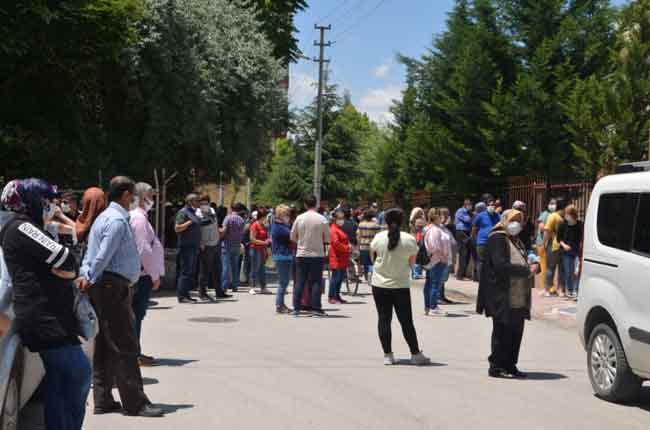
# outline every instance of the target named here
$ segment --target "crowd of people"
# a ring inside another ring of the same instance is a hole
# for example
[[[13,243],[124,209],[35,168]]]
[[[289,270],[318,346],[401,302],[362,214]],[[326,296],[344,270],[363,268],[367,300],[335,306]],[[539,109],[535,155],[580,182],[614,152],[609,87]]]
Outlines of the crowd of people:
[[[457,280],[479,280],[478,312],[494,319],[489,374],[495,377],[526,377],[516,368],[525,319],[530,319],[531,297],[535,274],[544,272],[544,296],[561,295],[577,298],[582,229],[576,208],[560,197],[552,199],[534,223],[522,201],[505,210],[499,200],[485,194],[476,205],[468,198],[454,214],[446,207],[414,208],[408,218],[400,208],[382,210],[375,204],[359,209],[341,203],[331,211],[319,208],[315,196],[305,196],[303,209],[283,204],[272,208],[233,204],[229,211],[210,202],[209,197],[191,193],[173,220],[177,237],[176,292],[179,304],[194,304],[193,289],[198,291],[198,300],[211,301],[231,297],[246,283],[249,295],[269,294],[267,267],[274,265],[279,280],[274,303],[275,313],[299,316],[327,317],[321,302],[325,290],[324,271],[329,272],[327,299],[329,304],[346,304],[341,294],[343,283],[365,280],[372,289],[378,320],[378,333],[386,365],[394,364],[391,324],[394,309],[412,356],[412,364],[425,365],[431,361],[420,350],[413,319],[410,289],[413,280],[424,278],[424,315],[446,316],[440,305],[449,303],[444,286],[453,272]],[[155,191],[151,185],[122,176],[111,179],[108,189],[92,188],[85,191],[79,203],[75,194],[61,194],[46,181],[37,179],[13,180],[4,187],[0,202],[4,210],[13,214],[0,230],[0,244],[12,282],[16,326],[25,346],[42,357],[46,372],[44,384],[47,429],[80,429],[84,419],[86,398],[92,386],[95,414],[116,413],[147,417],[161,416],[165,411],[151,402],[144,391],[140,367],[155,364],[155,358],[142,352],[142,328],[152,292],[158,290],[165,272],[165,253],[148,216],[154,205]],[[82,345],[75,308],[79,294],[89,296],[99,323],[99,333],[90,345]],[[289,308],[286,298],[292,278],[293,288]],[[112,387],[116,385],[121,401],[114,400]],[[8,322],[0,315],[0,331]]]

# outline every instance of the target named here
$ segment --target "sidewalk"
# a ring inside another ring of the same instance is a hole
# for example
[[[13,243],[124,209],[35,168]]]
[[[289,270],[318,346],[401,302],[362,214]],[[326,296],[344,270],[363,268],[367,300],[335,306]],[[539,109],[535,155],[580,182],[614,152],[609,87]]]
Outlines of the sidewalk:
[[[558,297],[541,297],[540,294],[542,290],[537,287],[532,293],[532,310],[533,318],[558,322],[563,327],[568,328],[572,328],[576,326],[576,317],[577,303]],[[457,281],[452,275],[446,285],[446,295],[454,301],[469,302],[475,303],[478,292],[478,283],[470,281]],[[424,281],[416,281],[418,286],[423,286]]]

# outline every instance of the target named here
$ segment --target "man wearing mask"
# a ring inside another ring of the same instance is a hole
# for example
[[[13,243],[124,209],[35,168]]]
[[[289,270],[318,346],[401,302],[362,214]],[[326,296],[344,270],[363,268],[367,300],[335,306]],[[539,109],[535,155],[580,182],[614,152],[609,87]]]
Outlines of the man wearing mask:
[[[466,278],[467,270],[471,254],[471,245],[472,213],[473,205],[471,199],[465,199],[463,206],[456,211],[455,216],[455,226],[456,230],[455,237],[458,248],[458,267],[456,273],[456,278],[459,280]]]
[[[87,249],[77,282],[81,291],[89,290],[90,297],[97,313],[100,324],[100,330],[95,342],[95,352],[93,358],[93,385],[95,414],[115,413],[123,408],[125,414],[146,417],[156,417],[164,415],[162,409],[151,404],[144,392],[142,378],[138,364],[138,345],[135,333],[132,305],[132,285],[139,279],[141,272],[141,262],[133,232],[130,226],[129,208],[135,196],[135,184],[130,178],[119,176],[111,180],[108,193],[109,207],[98,216],[90,230]],[[114,400],[111,389],[116,384],[122,401],[122,405]]]
[[[139,279],[133,288],[134,292],[132,306],[135,319],[135,332],[138,342],[139,355],[138,359],[140,366],[150,366],[154,364],[155,359],[142,353],[141,338],[141,331],[142,323],[146,313],[152,290],[157,291],[160,286],[160,279],[164,274],[164,250],[148,218],[148,214],[154,204],[154,191],[150,184],[144,183],[138,183],[135,187],[135,197],[130,214],[130,223],[134,236],[138,253],[140,257],[142,269]]]
[[[561,274],[561,247],[558,238],[558,234],[560,227],[564,221],[564,210],[568,204],[564,198],[558,198],[556,201],[556,210],[550,214],[544,226],[543,245],[546,256],[546,269],[544,283],[544,292],[541,294],[545,297],[557,294],[553,286],[556,268]],[[565,286],[561,275],[558,284],[560,292],[560,296],[564,296],[564,292]]]
[[[557,205],[557,201],[555,198],[551,198],[545,210],[541,212],[537,220],[536,231],[537,229],[535,243],[538,256],[540,260],[540,266],[541,268],[540,273],[545,276],[547,264],[546,252],[544,248],[544,231],[545,225],[550,215],[551,214],[556,211]]]
[[[493,227],[499,222],[501,217],[496,211],[496,204],[494,199],[487,200],[487,210],[477,215],[473,222],[472,235],[475,239],[477,255],[477,272],[479,280],[481,276],[482,263],[485,259],[487,248],[488,237]]]
[[[221,256],[219,238],[219,232],[216,212],[210,205],[210,200],[208,196],[203,196],[196,214],[201,216],[200,268],[199,287],[199,293],[202,300],[212,301],[208,293],[208,289],[214,289],[216,297],[231,297],[222,291],[221,284]]]
[[[177,291],[178,303],[194,303],[198,300],[191,298],[190,293],[195,288],[195,277],[198,261],[198,257],[201,240],[201,219],[195,214],[199,206],[199,198],[197,194],[192,193],[187,195],[185,200],[186,204],[177,214],[175,220],[175,230],[178,240],[178,255],[179,269]]]

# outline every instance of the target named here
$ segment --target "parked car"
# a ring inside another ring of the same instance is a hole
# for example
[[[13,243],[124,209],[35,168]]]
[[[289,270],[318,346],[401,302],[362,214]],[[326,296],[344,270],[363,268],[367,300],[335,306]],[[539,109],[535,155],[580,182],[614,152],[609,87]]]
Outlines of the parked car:
[[[580,338],[587,352],[587,364],[589,377],[595,393],[603,399],[614,402],[626,402],[637,398],[644,381],[650,379],[650,163],[634,163],[619,167],[616,174],[603,178],[596,184],[592,194],[585,222],[584,247],[578,306],[578,319]]]
[[[38,387],[44,375],[44,369],[39,355],[32,353],[22,346],[20,339],[15,330],[14,326],[10,323],[7,331],[0,334],[0,430],[14,430],[18,429],[19,412],[27,403]],[[0,250],[0,313],[12,321],[14,316],[11,306],[11,281],[4,262],[1,247]],[[7,214],[0,212],[0,229],[4,223]]]

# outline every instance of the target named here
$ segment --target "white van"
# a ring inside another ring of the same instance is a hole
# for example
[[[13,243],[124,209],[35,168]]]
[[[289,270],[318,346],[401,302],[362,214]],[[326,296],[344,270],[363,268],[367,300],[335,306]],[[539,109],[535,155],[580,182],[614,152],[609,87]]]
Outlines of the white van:
[[[587,352],[588,372],[593,388],[598,396],[608,401],[619,402],[631,401],[637,398],[644,380],[650,379],[650,163],[631,163],[618,169],[617,174],[603,178],[595,185],[585,220],[584,248],[578,307],[578,325],[581,340]]]

